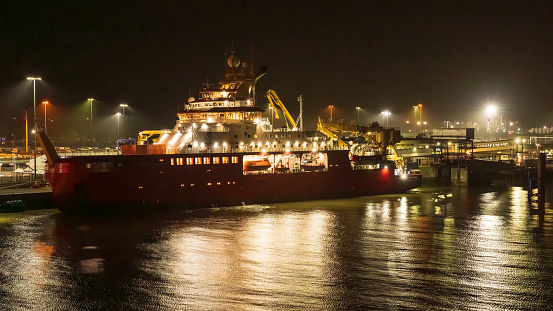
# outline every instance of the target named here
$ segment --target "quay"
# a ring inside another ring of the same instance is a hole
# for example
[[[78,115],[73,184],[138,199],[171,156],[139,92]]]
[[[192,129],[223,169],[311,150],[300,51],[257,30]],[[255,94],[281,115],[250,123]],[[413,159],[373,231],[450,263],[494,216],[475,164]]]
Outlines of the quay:
[[[18,212],[27,210],[55,208],[52,198],[52,190],[48,187],[31,187],[32,184],[25,184],[23,185],[19,185],[5,186],[0,188],[0,212]]]

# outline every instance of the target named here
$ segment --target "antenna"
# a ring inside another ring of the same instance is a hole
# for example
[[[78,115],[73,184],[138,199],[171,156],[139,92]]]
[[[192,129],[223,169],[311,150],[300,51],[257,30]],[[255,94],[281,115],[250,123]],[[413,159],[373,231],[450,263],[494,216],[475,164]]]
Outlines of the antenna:
[[[209,89],[211,85],[210,83],[209,85],[208,76],[206,73],[206,82],[204,84],[207,90],[208,89]]]

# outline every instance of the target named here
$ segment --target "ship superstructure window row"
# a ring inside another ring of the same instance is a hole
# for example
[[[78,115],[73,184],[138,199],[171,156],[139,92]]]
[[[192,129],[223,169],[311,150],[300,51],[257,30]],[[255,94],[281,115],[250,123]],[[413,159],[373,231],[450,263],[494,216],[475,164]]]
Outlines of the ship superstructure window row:
[[[184,165],[184,162],[186,162],[186,165],[192,165],[213,164],[223,164],[234,163],[234,164],[238,163],[238,157],[231,157],[233,158],[225,157],[190,157],[186,158],[170,158],[170,165],[177,166]]]

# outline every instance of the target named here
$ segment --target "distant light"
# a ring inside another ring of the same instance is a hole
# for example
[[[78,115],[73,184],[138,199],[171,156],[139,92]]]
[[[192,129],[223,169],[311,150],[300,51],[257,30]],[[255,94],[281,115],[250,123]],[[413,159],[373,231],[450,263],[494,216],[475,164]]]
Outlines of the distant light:
[[[486,107],[486,113],[489,115],[494,115],[497,111],[497,107],[493,104],[488,104]]]
[[[120,116],[121,114],[122,113],[118,112],[117,111],[116,116]]]

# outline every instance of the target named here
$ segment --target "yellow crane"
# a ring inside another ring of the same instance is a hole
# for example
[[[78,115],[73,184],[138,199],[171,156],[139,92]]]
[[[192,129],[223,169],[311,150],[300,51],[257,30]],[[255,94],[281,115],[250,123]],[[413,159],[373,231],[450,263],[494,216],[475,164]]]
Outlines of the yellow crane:
[[[297,128],[296,127],[296,123],[284,105],[280,100],[275,91],[271,89],[269,89],[266,95],[268,99],[270,104],[273,108],[275,112],[275,118],[279,120],[279,115],[276,108],[278,106],[288,121],[287,123],[286,121],[287,128],[290,129],[289,123],[290,124],[291,124],[293,129]]]
[[[140,132],[139,131],[137,144],[139,145],[143,145],[147,144],[147,140],[150,138],[155,135],[160,135],[171,131],[168,130],[146,130]],[[153,141],[154,144],[159,140],[160,136],[154,138]]]

